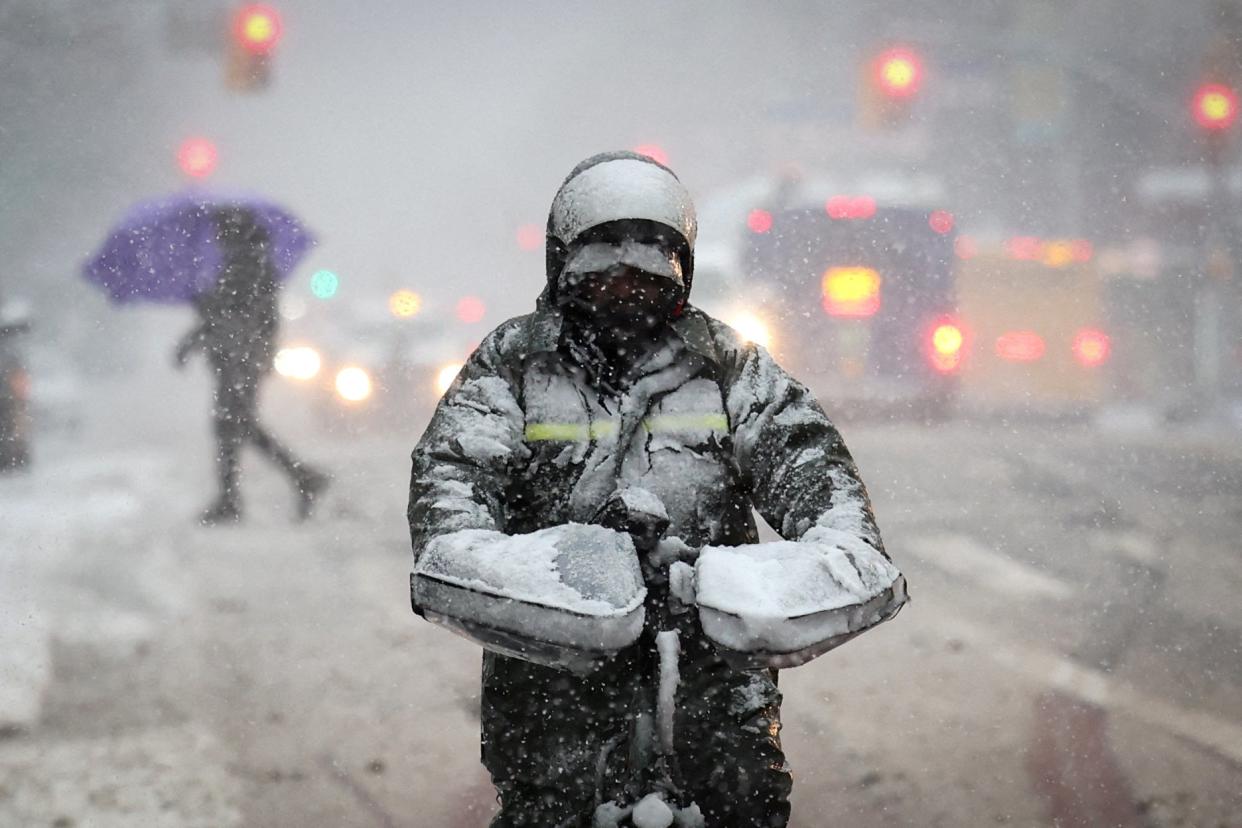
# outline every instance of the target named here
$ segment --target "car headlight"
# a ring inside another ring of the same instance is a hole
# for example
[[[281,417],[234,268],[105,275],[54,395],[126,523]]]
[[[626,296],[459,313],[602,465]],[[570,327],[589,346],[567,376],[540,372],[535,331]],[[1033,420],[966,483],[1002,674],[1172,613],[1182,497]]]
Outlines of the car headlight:
[[[436,375],[435,382],[435,386],[438,394],[443,395],[447,391],[464,365],[461,363],[449,363],[440,368]]]
[[[772,336],[771,331],[767,323],[754,313],[746,310],[738,310],[721,318],[722,320],[736,331],[745,342],[753,342],[769,350],[772,345]]]
[[[337,393],[343,400],[350,402],[360,402],[370,397],[374,388],[370,375],[362,368],[355,366],[351,366],[341,369],[336,376],[335,385]]]
[[[319,372],[321,368],[321,357],[315,349],[307,346],[281,348],[274,357],[274,367],[278,374],[287,378],[305,381],[314,378]]]

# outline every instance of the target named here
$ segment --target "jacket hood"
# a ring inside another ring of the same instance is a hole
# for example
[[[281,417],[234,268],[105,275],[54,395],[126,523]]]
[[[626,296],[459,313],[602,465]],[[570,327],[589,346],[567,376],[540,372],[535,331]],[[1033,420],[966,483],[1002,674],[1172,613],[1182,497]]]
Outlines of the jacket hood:
[[[682,242],[679,252],[681,277],[688,296],[693,270],[693,250],[697,232],[697,221],[689,192],[671,170],[648,157],[632,152],[620,151],[595,155],[578,164],[561,185],[552,202],[547,227],[546,269],[547,285],[540,297],[539,305],[544,306],[554,301],[557,283],[566,263],[571,246],[585,234],[602,225],[620,221],[651,222],[673,230]]]

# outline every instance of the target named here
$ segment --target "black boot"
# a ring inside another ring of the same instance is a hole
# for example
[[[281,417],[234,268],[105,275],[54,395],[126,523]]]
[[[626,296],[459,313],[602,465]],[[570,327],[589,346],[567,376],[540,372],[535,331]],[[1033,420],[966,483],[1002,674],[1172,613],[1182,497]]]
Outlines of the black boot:
[[[326,473],[302,467],[295,479],[298,499],[297,506],[299,520],[306,520],[310,518],[314,510],[318,496],[326,489],[331,481],[331,477]]]
[[[199,515],[199,524],[206,526],[213,526],[239,522],[242,516],[241,509],[235,498],[223,495]]]

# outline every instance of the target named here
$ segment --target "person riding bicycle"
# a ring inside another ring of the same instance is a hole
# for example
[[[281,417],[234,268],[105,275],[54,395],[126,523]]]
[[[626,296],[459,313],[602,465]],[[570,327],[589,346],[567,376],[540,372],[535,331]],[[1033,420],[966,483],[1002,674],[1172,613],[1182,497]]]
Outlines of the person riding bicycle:
[[[767,352],[688,303],[693,280],[696,219],[689,193],[670,169],[646,156],[616,151],[588,158],[574,169],[554,196],[547,227],[546,284],[533,313],[504,322],[481,343],[444,397],[414,452],[408,518],[416,560],[435,539],[465,530],[489,530],[513,536],[573,523],[606,525],[619,490],[654,494],[668,515],[665,537],[679,539],[687,549],[757,543],[755,511],[786,540],[799,541],[809,532],[885,556],[866,490],[841,436],[808,390],[782,370]],[[628,749],[650,635],[586,673],[576,674],[489,651],[483,654],[482,758],[499,792],[500,811],[492,826],[589,826],[600,800],[624,789]],[[691,613],[683,616],[674,762],[682,792],[710,826],[786,826],[792,780],[779,739],[781,698],[775,669],[738,669],[725,660]]]

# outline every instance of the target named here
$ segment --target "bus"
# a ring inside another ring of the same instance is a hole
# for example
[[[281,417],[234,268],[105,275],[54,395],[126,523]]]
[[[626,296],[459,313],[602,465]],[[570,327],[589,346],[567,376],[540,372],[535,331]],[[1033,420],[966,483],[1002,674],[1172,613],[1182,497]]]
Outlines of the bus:
[[[954,242],[956,236],[952,214],[943,210],[879,201],[871,195],[832,195],[816,205],[751,211],[740,263],[757,308],[773,330],[772,350],[780,361],[836,411],[891,411],[930,416],[942,415],[951,408],[957,395],[965,338],[956,310]]]
[[[783,366],[808,385],[834,414],[894,414],[935,419],[954,413],[1024,412],[1055,415],[1090,411],[1108,398],[1114,342],[1108,331],[1107,282],[1099,270],[1093,245],[1088,240],[1021,236],[979,240],[960,233],[953,215],[913,188],[889,188],[884,195],[828,195],[801,184],[795,198],[747,190],[748,203],[768,205],[739,211],[740,197],[727,204],[733,234],[726,245],[708,237],[698,252],[695,301],[771,351]],[[702,226],[726,225],[714,203]]]

